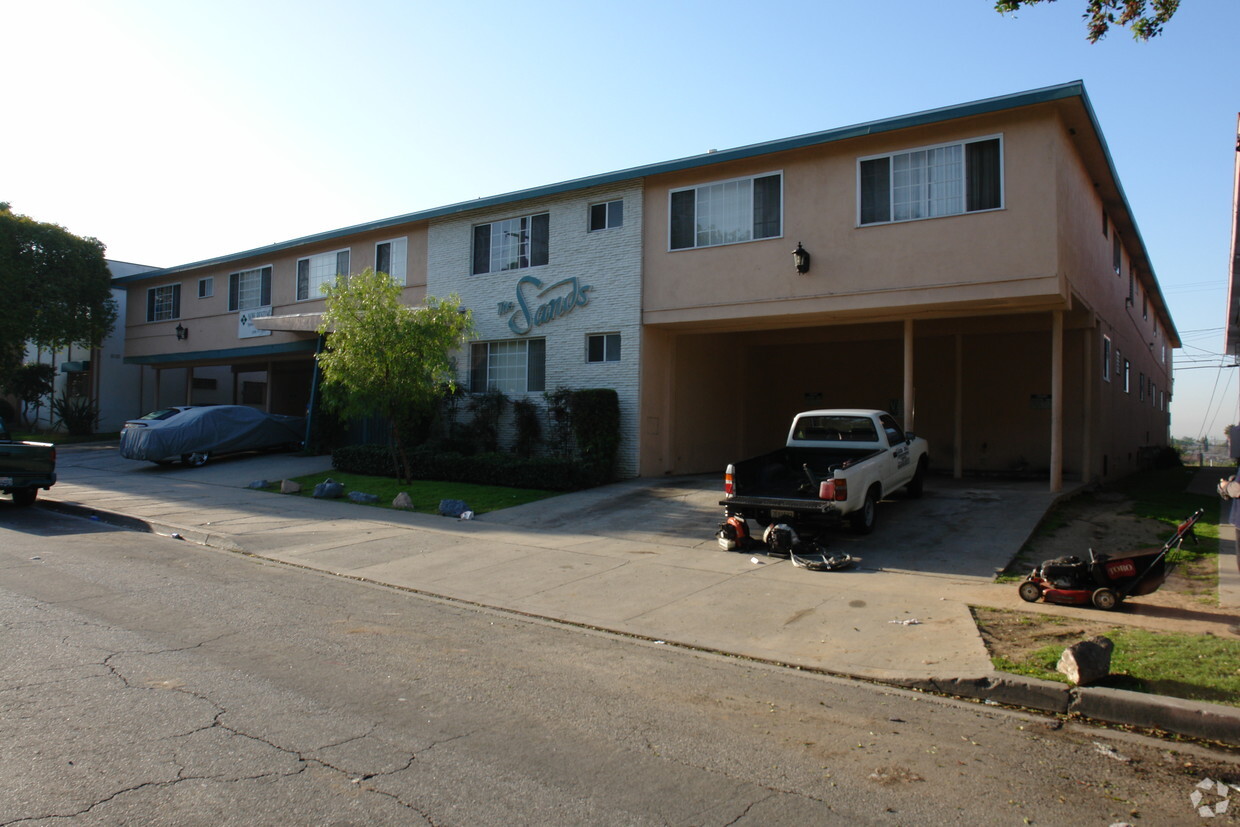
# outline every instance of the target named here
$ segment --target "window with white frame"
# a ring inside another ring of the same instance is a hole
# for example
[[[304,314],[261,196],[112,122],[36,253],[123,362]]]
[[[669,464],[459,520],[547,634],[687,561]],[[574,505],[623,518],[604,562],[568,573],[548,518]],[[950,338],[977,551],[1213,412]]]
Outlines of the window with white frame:
[[[147,291],[147,312],[146,321],[151,322],[180,319],[180,301],[181,285],[178,283],[150,288]]]
[[[1002,148],[1000,137],[991,137],[859,159],[858,166],[859,210],[858,223],[863,225],[914,220],[996,209],[1003,207]]]
[[[322,288],[326,285],[334,284],[338,275],[348,276],[350,269],[350,250],[346,249],[316,255],[300,259],[297,263],[296,288],[296,297],[297,301],[322,298]]]
[[[587,336],[587,363],[619,362],[621,358],[621,336],[618,332],[608,334],[595,334]]]
[[[1129,360],[1125,359],[1123,361],[1123,374],[1122,372],[1123,388],[1124,392],[1131,393],[1130,382],[1131,365]]]
[[[473,254],[471,273],[477,275],[546,265],[549,261],[549,212],[476,225],[473,229]]]
[[[198,285],[198,298],[208,298],[213,296],[213,277],[199,278]]]
[[[588,230],[592,232],[619,227],[623,225],[623,200],[616,200],[592,205],[589,209],[589,223]]]
[[[753,177],[718,182],[671,191],[669,209],[669,248],[679,250],[738,243],[782,236],[782,172]]]
[[[1122,246],[1120,237],[1117,230],[1113,236],[1112,250],[1113,256],[1112,260],[1114,272],[1118,275],[1122,272]],[[1130,272],[1130,280],[1131,278],[1131,270]]]
[[[523,339],[475,343],[471,344],[471,368],[469,382],[470,391],[477,394],[497,389],[507,394],[545,391],[545,381],[546,339]]]
[[[394,282],[402,286],[406,284],[407,256],[407,238],[402,238],[376,243],[374,271],[388,273]]]
[[[271,289],[272,267],[267,266],[229,274],[229,301],[228,308],[230,312],[270,306],[271,302]]]
[[[1107,382],[1111,382],[1111,364],[1112,342],[1110,337],[1103,335],[1103,344],[1102,379]]]

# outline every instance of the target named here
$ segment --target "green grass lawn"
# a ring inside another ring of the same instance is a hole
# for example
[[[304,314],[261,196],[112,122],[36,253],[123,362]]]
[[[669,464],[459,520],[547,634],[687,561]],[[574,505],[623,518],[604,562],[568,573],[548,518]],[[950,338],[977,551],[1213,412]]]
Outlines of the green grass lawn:
[[[1067,677],[1055,669],[1064,650],[1070,645],[1102,634],[1113,642],[1110,676],[1098,685],[1108,687],[1188,699],[1240,706],[1240,641],[1208,634],[1185,634],[1114,626],[1107,622],[973,606],[971,612],[984,639],[995,670],[1067,684]]]
[[[315,485],[329,478],[344,484],[346,493],[354,491],[378,495],[380,501],[370,506],[390,509],[392,500],[402,491],[408,493],[414,504],[414,511],[436,515],[441,499],[462,499],[476,515],[556,496],[563,492],[450,482],[422,481],[403,483],[393,478],[362,475],[336,471],[330,471],[294,478],[303,488],[298,496],[311,496]],[[268,490],[279,491],[279,482],[268,486]],[[352,503],[346,497],[340,501]]]
[[[1223,639],[1212,635],[1192,635],[1157,632],[1131,628],[1114,628],[1102,633],[1114,643],[1111,665],[1111,676],[1098,685],[1115,688],[1209,702],[1240,706],[1240,641]],[[991,660],[997,670],[1053,681],[1067,682],[1067,677],[1055,669],[1066,645],[1052,644],[1043,647],[1016,661],[994,656]]]

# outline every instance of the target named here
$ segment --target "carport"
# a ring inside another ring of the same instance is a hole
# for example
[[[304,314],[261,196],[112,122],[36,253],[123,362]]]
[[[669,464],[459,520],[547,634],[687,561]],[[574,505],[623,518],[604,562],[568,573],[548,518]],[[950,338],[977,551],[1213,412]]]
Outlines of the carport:
[[[935,467],[956,477],[977,473],[1049,478],[1051,491],[1061,490],[1064,477],[1089,479],[1093,470],[1095,401],[1089,391],[1096,333],[1092,314],[1079,307],[1074,311],[1009,312],[850,322],[788,318],[780,328],[715,322],[645,326],[643,345],[642,423],[642,476],[718,471],[729,461],[778,448],[794,412],[821,407],[862,407],[889,410],[930,443]]]

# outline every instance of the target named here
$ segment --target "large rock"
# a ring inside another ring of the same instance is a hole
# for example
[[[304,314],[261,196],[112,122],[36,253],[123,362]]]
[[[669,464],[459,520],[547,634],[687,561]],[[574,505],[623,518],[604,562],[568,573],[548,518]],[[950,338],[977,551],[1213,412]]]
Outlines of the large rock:
[[[323,482],[318,484],[314,487],[313,494],[313,498],[330,498],[334,499],[344,496],[344,485],[329,478]]]
[[[468,506],[463,500],[455,499],[445,499],[440,502],[438,509],[440,515],[454,517],[459,517],[465,512],[469,510]]]
[[[1057,665],[1057,671],[1066,675],[1073,684],[1084,686],[1099,682],[1109,676],[1113,642],[1108,638],[1100,636],[1073,645],[1065,649]]]
[[[392,500],[392,508],[410,510],[414,509],[414,504],[407,492],[401,492]]]
[[[280,490],[281,494],[292,494],[299,493],[302,489],[301,484],[291,480],[285,479],[281,481]]]

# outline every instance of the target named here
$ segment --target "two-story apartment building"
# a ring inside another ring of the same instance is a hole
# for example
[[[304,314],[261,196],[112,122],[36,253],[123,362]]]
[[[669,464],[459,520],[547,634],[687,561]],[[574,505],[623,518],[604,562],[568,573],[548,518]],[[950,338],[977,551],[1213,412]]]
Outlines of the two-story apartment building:
[[[717,470],[727,461],[777,445],[792,413],[809,407],[886,407],[931,442],[936,465],[954,472],[1043,473],[1058,487],[1064,475],[1107,479],[1135,470],[1141,451],[1167,442],[1172,349],[1180,343],[1093,111],[1080,82],[584,178],[402,216],[132,278],[128,359],[158,371],[154,392],[197,401],[195,380],[209,370],[232,376],[230,400],[300,413],[308,400],[321,283],[371,265],[404,279],[408,301],[457,292],[474,312],[481,337],[459,358],[463,385],[535,398],[557,387],[615,387],[620,394],[624,436],[620,466],[626,474],[656,475]],[[810,253],[809,266],[794,266],[794,248]]]

